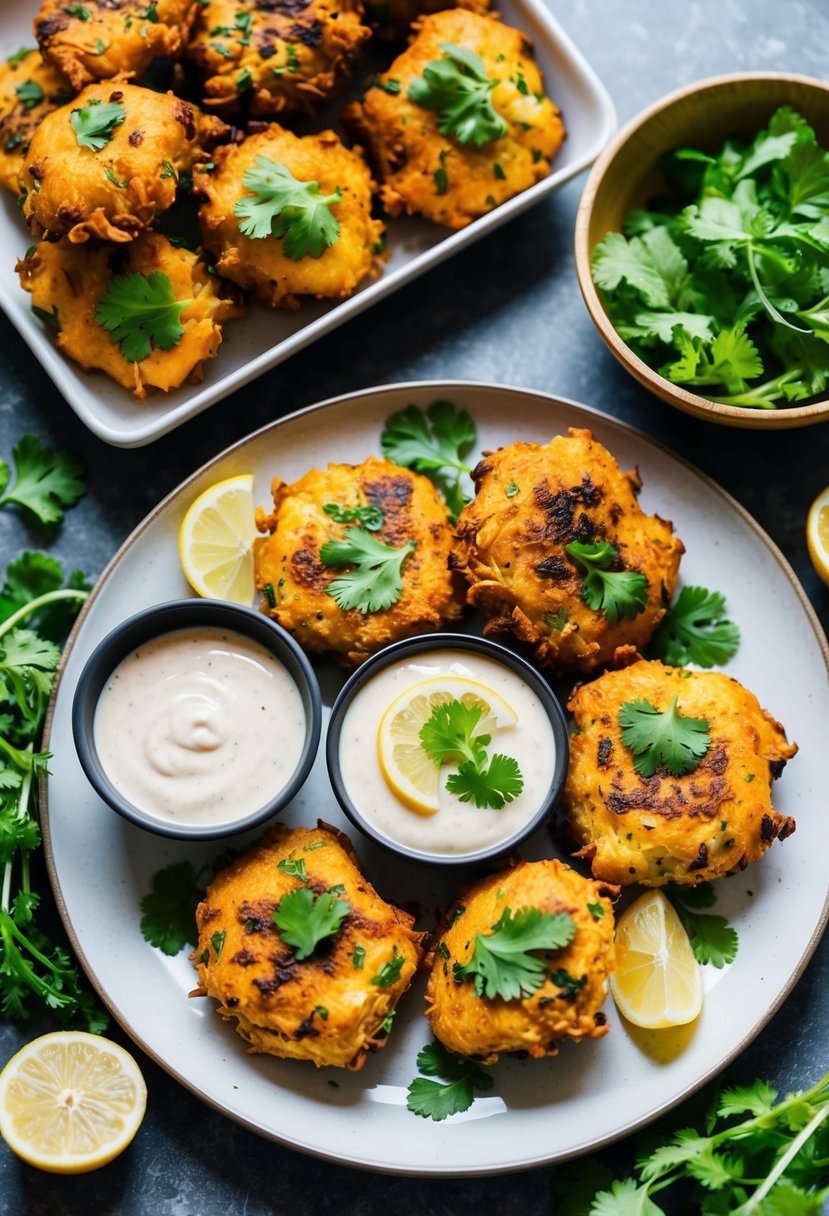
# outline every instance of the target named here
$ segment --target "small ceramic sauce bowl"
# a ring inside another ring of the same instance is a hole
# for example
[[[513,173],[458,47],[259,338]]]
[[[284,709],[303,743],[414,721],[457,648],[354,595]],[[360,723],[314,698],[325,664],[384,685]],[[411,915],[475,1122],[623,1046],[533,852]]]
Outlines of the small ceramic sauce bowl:
[[[552,814],[566,779],[569,755],[567,727],[562,709],[546,681],[533,666],[506,648],[481,637],[452,633],[437,633],[392,644],[366,661],[346,682],[334,703],[327,734],[326,757],[332,789],[345,814],[362,833],[402,858],[439,866],[479,863],[508,854],[540,828]],[[467,799],[455,776],[463,762],[459,756],[445,757],[441,767],[421,746],[420,728],[441,703],[453,701],[479,709],[480,716],[471,735],[489,733],[482,766],[487,771],[494,755],[506,756],[521,776],[518,791],[500,807],[482,805],[476,795]]]
[[[312,666],[294,639],[265,616],[249,608],[218,601],[189,599],[169,602],[142,611],[119,625],[99,644],[82,670],[73,701],[72,727],[79,760],[93,788],[110,807],[131,822],[156,834],[183,839],[214,839],[243,832],[273,818],[295,796],[309,774],[318,749],[321,729],[321,696]]]

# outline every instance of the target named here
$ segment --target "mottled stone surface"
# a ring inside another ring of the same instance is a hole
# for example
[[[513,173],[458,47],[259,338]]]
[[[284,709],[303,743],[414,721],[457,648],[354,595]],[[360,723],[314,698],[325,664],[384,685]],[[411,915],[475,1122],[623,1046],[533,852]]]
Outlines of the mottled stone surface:
[[[251,385],[149,448],[127,451],[109,448],[85,431],[10,326],[0,318],[0,457],[29,428],[51,444],[81,452],[90,470],[90,493],[54,539],[8,511],[0,512],[0,555],[5,559],[22,548],[49,545],[68,564],[97,573],[146,511],[205,459],[275,416],[337,393],[393,381],[452,378],[500,382],[546,390],[591,404],[636,425],[687,457],[725,486],[758,519],[792,563],[825,627],[829,624],[829,593],[812,572],[804,540],[804,516],[813,497],[829,480],[829,426],[766,434],[719,428],[673,412],[631,380],[603,347],[581,302],[573,269],[572,232],[583,176],[543,203]],[[472,1180],[407,1180],[375,1176],[309,1159],[256,1137],[206,1106],[138,1053],[149,1085],[148,1115],[133,1147],[107,1169],[85,1177],[60,1179],[24,1167],[0,1144],[0,1216],[107,1216],[314,1215],[334,1210],[357,1216],[441,1216],[485,1210],[504,1216],[542,1216],[553,1212],[553,1170]],[[676,86],[722,72],[756,68],[825,74],[829,11],[824,0],[702,0],[681,4],[655,0],[571,0],[555,7],[556,16],[607,85],[622,122]],[[768,1077],[781,1089],[803,1086],[829,1068],[829,941],[824,941],[786,1004],[729,1072],[735,1078]],[[0,1024],[0,1063],[39,1026],[22,1029]],[[611,1159],[628,1160],[630,1144],[622,1143]]]

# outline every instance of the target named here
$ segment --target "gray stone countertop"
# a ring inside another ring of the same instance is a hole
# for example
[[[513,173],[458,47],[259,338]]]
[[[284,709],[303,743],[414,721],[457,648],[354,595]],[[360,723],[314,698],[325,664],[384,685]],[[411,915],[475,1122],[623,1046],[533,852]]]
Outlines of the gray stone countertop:
[[[765,433],[717,427],[673,411],[634,382],[605,350],[581,301],[573,266],[572,233],[584,176],[414,283],[383,306],[367,312],[147,449],[111,449],[85,430],[5,319],[0,319],[0,456],[6,457],[23,431],[34,431],[52,446],[80,452],[89,470],[89,493],[53,539],[10,511],[0,512],[0,553],[4,562],[24,547],[48,547],[68,565],[97,574],[149,508],[209,457],[275,417],[341,392],[407,380],[467,379],[541,389],[595,406],[646,431],[711,475],[754,515],[792,564],[825,629],[829,626],[829,591],[811,570],[803,530],[809,504],[829,480],[829,426]],[[102,1171],[74,1178],[54,1177],[23,1166],[0,1144],[0,1216],[105,1216],[216,1216],[220,1214],[304,1216],[333,1210],[356,1216],[446,1216],[486,1209],[502,1216],[541,1216],[554,1212],[553,1168],[478,1179],[404,1179],[374,1175],[314,1160],[255,1136],[205,1105],[134,1048],[148,1082],[149,1098],[145,1122],[129,1151]],[[688,0],[681,4],[667,0],[563,0],[554,14],[604,82],[616,106],[620,124],[675,87],[721,72],[754,69],[825,75],[829,14],[825,0]],[[734,1079],[768,1078],[781,1090],[806,1086],[829,1069],[829,940],[824,939],[790,997],[728,1073]],[[21,1027],[0,1020],[0,1064],[45,1022]],[[624,1141],[609,1154],[614,1162],[631,1162],[632,1142]],[[112,1037],[132,1046],[117,1026]]]

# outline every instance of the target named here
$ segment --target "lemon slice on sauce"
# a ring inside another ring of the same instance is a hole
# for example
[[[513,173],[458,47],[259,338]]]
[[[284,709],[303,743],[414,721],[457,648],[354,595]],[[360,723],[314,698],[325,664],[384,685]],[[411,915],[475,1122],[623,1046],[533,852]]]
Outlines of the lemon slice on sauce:
[[[809,553],[816,571],[822,580],[829,586],[829,486],[815,499],[808,513],[806,534]]]
[[[686,932],[674,908],[660,891],[652,891],[638,898],[620,917],[615,932],[616,971],[610,976],[610,989],[617,1007],[626,1019],[637,1026],[653,1029],[682,1025],[693,1021],[701,1012],[703,1000],[701,968],[695,957]]]
[[[50,1173],[80,1174],[107,1164],[130,1144],[142,1121],[146,1105],[146,1086],[138,1065],[129,1053],[112,1041],[86,1032],[69,1031],[47,1034],[33,1040],[11,1058],[0,1074],[0,1133],[12,1151],[25,1162]]]
[[[252,474],[242,474],[221,481],[211,486],[198,496],[186,512],[179,529],[179,553],[183,571],[192,588],[201,596],[250,606],[254,595],[253,542],[256,533]]]
[[[427,754],[420,743],[419,732],[437,706],[457,699],[467,706],[479,706],[482,710],[477,734],[490,734],[514,726],[517,721],[517,713],[498,693],[484,685],[464,677],[436,676],[423,681],[401,693],[387,708],[380,723],[377,742],[379,764],[384,779],[391,790],[408,809],[425,816],[434,814],[439,808],[440,768]]]

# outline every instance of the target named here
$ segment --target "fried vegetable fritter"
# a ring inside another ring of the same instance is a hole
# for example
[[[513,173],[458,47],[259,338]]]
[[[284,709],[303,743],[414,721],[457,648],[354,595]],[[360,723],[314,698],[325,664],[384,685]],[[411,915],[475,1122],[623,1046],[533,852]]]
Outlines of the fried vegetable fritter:
[[[426,16],[415,26],[416,34],[410,46],[367,88],[364,100],[345,107],[343,122],[368,147],[381,183],[380,195],[385,210],[392,215],[418,213],[435,222],[458,229],[549,175],[552,159],[565,137],[559,111],[543,93],[544,84],[525,34],[492,18],[458,8]],[[462,145],[454,135],[440,134],[440,112],[409,100],[409,89],[431,62],[443,60],[448,45],[478,54],[490,79],[499,81],[491,93],[492,107],[509,125],[508,133],[477,148],[472,142]]]
[[[54,68],[44,63],[38,50],[29,50],[0,61],[0,184],[19,195],[23,187],[22,177],[24,161],[32,135],[45,116],[71,99],[62,78]]]
[[[45,116],[31,140],[22,177],[28,193],[22,210],[34,233],[54,237],[65,234],[76,244],[94,237],[124,243],[152,224],[155,217],[173,204],[181,180],[218,140],[228,137],[230,129],[215,116],[205,115],[170,93],[162,94],[120,81],[90,84],[76,99]]]
[[[222,325],[227,319],[243,315],[243,308],[226,292],[222,294],[222,283],[209,273],[203,256],[172,245],[161,233],[146,232],[128,245],[73,245],[65,238],[55,243],[43,242],[17,264],[22,287],[32,295],[32,308],[57,332],[57,346],[85,369],[101,369],[142,400],[152,387],[168,391],[188,381],[192,383],[202,380],[204,362],[215,356],[222,339]],[[138,274],[146,278],[158,271],[169,279],[175,299],[190,301],[178,317],[185,333],[169,351],[154,347],[148,357],[136,362],[128,362],[110,333],[96,322],[97,305],[115,275]]]
[[[370,36],[370,29],[363,24],[361,0],[210,0],[200,10],[188,53],[203,81],[206,106],[234,110],[242,104],[253,117],[290,116],[311,112],[334,93],[350,74],[354,58],[362,42]]]
[[[106,80],[125,72],[140,75],[156,57],[177,58],[183,51],[198,5],[197,0],[120,0],[84,0],[84,4],[70,5],[61,0],[44,0],[34,24],[34,31],[44,57],[62,73],[76,92],[93,81]]]
[[[536,661],[552,671],[589,673],[611,662],[619,647],[642,649],[663,617],[676,585],[683,545],[666,520],[644,514],[636,499],[642,485],[637,472],[622,474],[613,456],[587,430],[570,428],[568,436],[558,436],[545,445],[518,442],[486,455],[473,472],[477,495],[457,519],[458,564],[471,585],[468,600],[487,615],[486,634],[508,631],[534,648]],[[606,541],[616,549],[612,571],[636,571],[646,579],[646,603],[634,617],[612,620],[603,608],[591,608],[584,599],[586,571],[565,549],[573,541],[588,545]]]
[[[316,1065],[360,1069],[369,1053],[386,1046],[390,1016],[412,981],[423,955],[422,934],[413,930],[414,917],[383,900],[360,871],[348,838],[322,823],[316,829],[292,828],[279,824],[214,878],[196,912],[199,939],[192,957],[202,987],[196,993],[218,999],[220,1016],[236,1020],[238,1033],[250,1044],[248,1051],[311,1061]],[[308,957],[297,959],[298,949],[285,943],[273,918],[284,897],[304,887],[316,898],[334,890],[336,900],[347,901],[348,911],[336,932],[320,941]]]
[[[771,784],[798,748],[788,743],[783,728],[759,703],[756,697],[734,679],[717,672],[668,667],[659,662],[642,660],[577,688],[567,705],[576,722],[570,745],[570,769],[561,805],[569,834],[582,846],[578,855],[589,860],[594,877],[619,884],[697,884],[732,873],[759,859],[776,838],[783,839],[795,830],[795,820],[777,813],[771,804]],[[619,712],[624,703],[642,700],[663,712],[676,695],[679,715],[707,721],[711,744],[695,770],[677,778],[660,766],[651,777],[641,777],[634,767],[634,754],[621,740]]]
[[[423,16],[456,6],[451,0],[373,0],[367,0],[365,7],[367,20],[377,38],[383,41],[404,41],[410,33],[412,25]],[[461,0],[457,6],[482,15],[490,10],[490,0]]]
[[[603,1037],[607,1032],[605,1015],[599,1010],[607,995],[607,979],[614,966],[612,897],[617,889],[586,879],[557,859],[519,863],[511,870],[479,879],[461,893],[449,913],[431,960],[426,1013],[433,1032],[448,1050],[494,1063],[501,1053],[525,1052],[536,1059],[557,1054],[559,1041]],[[507,908],[514,916],[527,907],[549,914],[569,914],[577,927],[571,942],[559,950],[530,952],[550,964],[543,982],[531,995],[510,1000],[476,995],[472,979],[456,980],[454,966],[467,964],[474,952],[476,935],[489,936]]]
[[[386,228],[371,215],[373,181],[360,149],[348,150],[332,130],[300,137],[272,123],[264,131],[251,135],[241,144],[216,150],[213,171],[196,171],[193,181],[203,201],[199,217],[204,245],[215,255],[217,271],[269,306],[290,309],[297,308],[303,296],[337,299],[348,297],[362,280],[376,272],[376,252]],[[284,166],[299,183],[317,183],[320,196],[341,195],[328,209],[339,227],[338,237],[317,256],[288,257],[283,239],[272,235],[274,223],[262,238],[245,235],[240,229],[241,217],[233,212],[238,201],[258,197],[242,183],[246,173],[261,166],[260,157],[269,163],[270,172]]]

